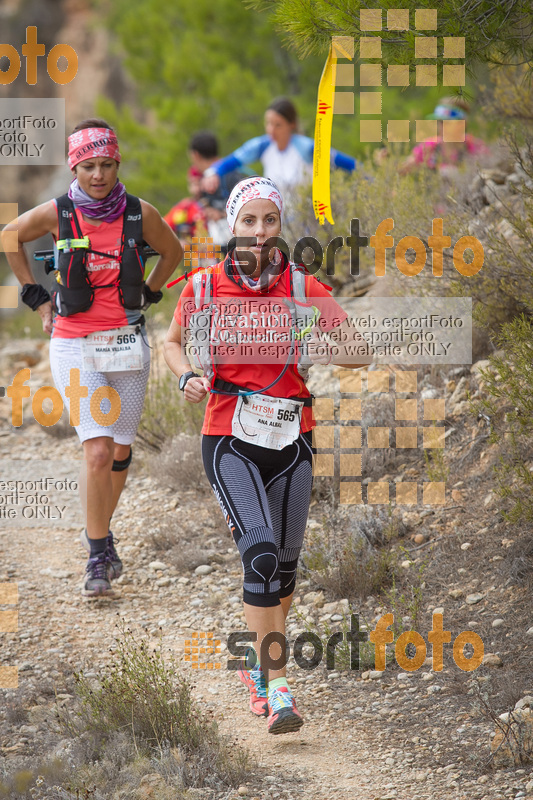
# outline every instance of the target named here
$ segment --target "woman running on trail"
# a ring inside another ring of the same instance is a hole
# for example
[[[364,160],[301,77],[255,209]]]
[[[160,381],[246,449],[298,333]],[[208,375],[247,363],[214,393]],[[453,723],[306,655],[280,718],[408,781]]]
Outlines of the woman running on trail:
[[[227,204],[228,225],[236,237],[248,237],[247,246],[230,249],[225,260],[212,268],[196,272],[190,278],[180,298],[165,343],[165,357],[171,370],[180,378],[179,386],[188,402],[197,403],[208,397],[203,427],[202,450],[205,471],[238,547],[244,574],[243,596],[245,616],[255,650],[240,666],[239,677],[250,689],[250,708],[257,716],[268,716],[267,727],[273,735],[297,730],[304,722],[287,683],[284,656],[285,619],[290,608],[310,502],[312,479],[312,398],[305,384],[306,370],[314,363],[341,363],[350,369],[369,363],[367,344],[346,320],[346,314],[321,283],[289,260],[269,239],[281,235],[282,197],[276,185],[268,178],[256,177],[243,180],[234,187]],[[204,373],[202,378],[192,370],[184,347],[188,340],[195,349]],[[345,342],[355,343],[364,357],[346,357]]]
[[[204,172],[204,187],[209,193],[217,190],[221,176],[244,165],[260,160],[263,166],[264,176],[272,179],[285,194],[299,185],[311,180],[314,148],[314,139],[297,133],[298,121],[297,111],[293,103],[285,98],[278,98],[271,103],[265,114],[265,134],[249,140],[231,154],[215,163]],[[352,173],[357,164],[355,159],[331,148],[332,165]]]
[[[80,496],[87,524],[81,540],[90,553],[81,593],[89,597],[113,594],[110,579],[120,576],[123,565],[116,551],[109,523],[125,484],[134,439],[141,415],[151,359],[141,311],[162,298],[161,288],[174,271],[184,254],[177,238],[152,205],[126,193],[125,187],[118,179],[120,155],[116,134],[103,119],[89,119],[78,124],[69,138],[68,164],[74,177],[67,194],[32,208],[4,229],[18,231],[18,253],[5,253],[13,272],[22,285],[22,300],[41,315],[44,333],[51,333],[50,360],[54,382],[69,410],[85,454],[80,477]],[[52,296],[42,285],[37,285],[23,245],[49,233],[53,235],[58,273]],[[158,262],[144,283],[144,241],[160,254]],[[79,382],[81,399],[70,408],[69,397],[75,398],[72,387]],[[103,387],[103,398],[97,407],[90,401],[94,391]]]

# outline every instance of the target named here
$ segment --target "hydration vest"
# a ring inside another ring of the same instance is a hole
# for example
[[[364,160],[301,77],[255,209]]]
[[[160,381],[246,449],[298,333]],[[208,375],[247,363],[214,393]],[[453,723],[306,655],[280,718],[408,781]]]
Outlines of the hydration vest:
[[[92,250],[89,236],[83,236],[73,202],[66,194],[56,199],[58,214],[59,236],[56,246],[58,251],[57,270],[57,287],[52,292],[52,302],[58,314],[65,317],[88,310],[94,301],[95,291],[101,288],[117,287],[122,305],[127,309],[137,309],[141,308],[144,279],[144,265],[141,204],[139,198],[126,193],[126,206],[123,217],[123,226],[119,256]],[[95,286],[91,284],[87,268],[87,255],[90,251],[120,261],[120,270],[117,280],[110,284]]]
[[[195,366],[203,370],[204,375],[212,382],[216,379],[216,342],[212,330],[213,317],[216,311],[216,279],[223,267],[223,262],[217,266],[194,273],[192,280],[195,306],[196,310],[190,315],[188,325],[189,331],[188,342],[190,356]],[[302,267],[290,262],[290,278],[291,296],[277,299],[282,299],[287,306],[293,321],[293,339],[297,354],[297,371],[306,382],[309,370],[313,363],[307,354],[307,344],[304,337],[318,321],[319,313],[318,309],[307,301],[305,286],[306,271]]]

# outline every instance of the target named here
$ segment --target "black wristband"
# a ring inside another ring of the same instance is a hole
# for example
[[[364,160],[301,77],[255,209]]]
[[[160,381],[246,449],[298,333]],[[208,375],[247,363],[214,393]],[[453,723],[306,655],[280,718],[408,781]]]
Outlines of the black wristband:
[[[163,291],[153,291],[145,282],[144,289],[144,293],[146,301],[150,303],[156,303],[160,302],[163,296]]]
[[[21,297],[22,301],[34,311],[41,305],[51,301],[50,293],[40,284],[31,284],[27,283],[22,287]]]

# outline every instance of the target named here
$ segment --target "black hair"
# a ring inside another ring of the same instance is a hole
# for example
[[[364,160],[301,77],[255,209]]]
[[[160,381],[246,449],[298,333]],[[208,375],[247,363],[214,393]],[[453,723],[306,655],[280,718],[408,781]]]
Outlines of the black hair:
[[[72,133],[77,132],[84,129],[93,128],[105,128],[111,130],[114,134],[115,132],[113,129],[105,120],[98,118],[89,118],[82,121],[75,126]]]
[[[218,157],[218,142],[216,136],[209,131],[200,131],[192,136],[189,143],[189,150],[196,151],[201,157],[208,159]]]
[[[271,110],[277,113],[286,119],[291,124],[297,125],[298,121],[298,114],[295,106],[288,98],[282,97],[274,99],[269,105],[267,110]]]

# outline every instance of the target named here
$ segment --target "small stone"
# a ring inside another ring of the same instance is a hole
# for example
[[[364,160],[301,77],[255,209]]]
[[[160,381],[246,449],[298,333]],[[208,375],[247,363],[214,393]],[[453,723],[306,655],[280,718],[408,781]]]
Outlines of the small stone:
[[[434,675],[430,672],[426,673],[425,673],[421,676],[421,680],[427,682],[434,679]]]
[[[370,671],[368,676],[370,680],[377,680],[381,679],[384,673],[383,671],[373,670],[371,671]]]
[[[426,540],[426,535],[422,533],[419,533],[415,535],[414,539],[414,543],[418,545],[423,544]]]
[[[244,786],[246,785],[242,785],[240,786],[239,786],[237,791],[240,796],[246,796],[248,793],[248,787]]]
[[[467,542],[461,544],[461,550],[465,551],[470,549],[472,547],[471,543]]]
[[[328,679],[332,679],[340,677],[340,673],[334,671],[330,673],[328,673]]]
[[[496,629],[502,627],[504,624],[504,620],[500,618],[493,620],[492,625],[492,627]]]
[[[411,673],[400,672],[397,676],[397,680],[401,681],[408,680],[412,677]]]
[[[149,568],[155,571],[164,571],[168,569],[168,565],[161,561],[153,561],[148,564]]]
[[[442,687],[439,685],[435,684],[428,687],[427,692],[430,694],[436,693],[442,691]]]
[[[202,576],[210,574],[214,570],[213,566],[206,564],[202,564],[197,567],[194,571],[196,575]]]
[[[463,594],[463,590],[459,588],[455,589],[453,589],[449,590],[448,594],[454,599],[459,599]]]
[[[459,491],[460,490],[453,489],[451,493],[452,500],[455,502],[460,503],[464,500],[464,497],[463,492]]]
[[[527,630],[526,635],[531,636],[533,636],[533,626]]]
[[[332,622],[338,622],[343,620],[343,616],[339,614],[333,614],[330,618]]]
[[[325,603],[322,607],[324,614],[342,614],[349,611],[349,601],[346,599],[341,599],[343,600],[327,603]]]
[[[480,601],[484,599],[484,595],[480,593],[475,593],[468,595],[466,598],[466,603],[470,605],[473,605],[479,603]]]
[[[401,562],[400,566],[404,569],[409,569],[411,565],[412,562],[408,560],[405,560]]]
[[[315,607],[320,608],[324,605],[324,596],[323,592],[319,591],[313,591],[307,593],[303,595],[303,601],[305,605],[311,605]]]
[[[171,584],[171,579],[168,577],[163,577],[161,578],[156,580],[156,586],[161,587],[165,587]]]
[[[444,607],[436,607],[435,609],[434,607],[432,614],[444,614]]]
[[[503,666],[503,662],[499,655],[490,653],[486,653],[483,658],[482,665],[487,666],[492,666],[499,667]]]
[[[484,784],[488,783],[489,779],[490,778],[486,775],[482,775],[477,779],[477,783],[480,784]]]
[[[533,713],[528,709],[513,711],[512,718],[508,714],[507,727],[503,730],[501,726],[496,729],[490,745],[494,765],[496,768],[521,767],[526,761],[530,761],[533,753]]]
[[[526,707],[533,708],[533,695],[526,695],[515,704],[515,709],[519,710]]]

